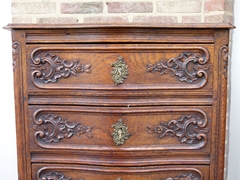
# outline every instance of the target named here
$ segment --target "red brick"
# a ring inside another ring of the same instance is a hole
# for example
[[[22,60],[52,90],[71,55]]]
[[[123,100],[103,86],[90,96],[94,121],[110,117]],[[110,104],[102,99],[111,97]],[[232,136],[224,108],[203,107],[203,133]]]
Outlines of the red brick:
[[[204,5],[204,12],[217,11],[224,11],[224,7],[225,1],[212,1],[208,2],[205,2]]]
[[[12,17],[12,23],[32,23],[32,18],[30,17]]]
[[[202,2],[200,1],[190,0],[192,1],[163,1],[157,2],[157,12],[160,13],[196,13],[201,12]]]
[[[175,16],[146,16],[148,17],[144,16],[137,16],[133,18],[133,22],[149,23],[147,22],[152,23],[177,23],[177,17]]]
[[[101,2],[77,2],[73,3],[61,3],[61,13],[66,14],[85,14],[98,13],[102,13],[103,11],[103,3]]]
[[[12,15],[13,14],[54,14],[56,10],[56,4],[53,2],[26,2],[16,3],[17,2],[11,4]]]
[[[74,17],[46,17],[42,18],[37,18],[37,23],[50,24],[73,24],[78,23],[78,19]]]
[[[152,2],[107,2],[108,10],[109,13],[151,13],[153,10],[153,6]]]
[[[84,19],[84,23],[115,23],[124,22],[128,22],[128,18],[126,17],[85,17]]]
[[[182,23],[201,23],[201,16],[182,16]]]
[[[224,14],[220,15],[215,15],[205,16],[204,18],[204,22],[207,23],[223,23],[224,21]]]

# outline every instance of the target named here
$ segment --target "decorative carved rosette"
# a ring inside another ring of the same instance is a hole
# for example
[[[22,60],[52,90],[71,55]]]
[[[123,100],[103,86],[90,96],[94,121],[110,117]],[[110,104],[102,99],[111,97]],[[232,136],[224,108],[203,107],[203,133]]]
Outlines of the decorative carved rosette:
[[[208,59],[205,54],[201,53],[198,53],[186,52],[175,58],[172,58],[166,61],[162,60],[159,62],[155,64],[148,63],[147,66],[147,72],[156,72],[154,71],[160,72],[160,76],[164,75],[165,74],[169,74],[172,76],[177,76],[179,80],[183,82],[192,83],[197,80],[201,78],[202,78],[202,86],[204,86],[207,82],[208,77],[206,72],[209,68],[208,64],[207,66]]]
[[[12,60],[13,72],[15,70],[17,66],[17,62],[19,58],[19,54],[20,52],[19,51],[20,47],[20,43],[16,41],[13,41],[12,44]]]
[[[221,57],[219,57],[223,64],[222,69],[222,73],[223,73],[225,78],[227,79],[228,75],[228,55],[229,49],[227,45],[225,45],[221,47],[219,51],[219,56]]]
[[[160,125],[157,126],[147,125],[149,135],[150,134],[157,133],[159,138],[165,138],[163,137],[168,136],[177,137],[178,139],[181,143],[192,144],[202,143],[204,144],[200,147],[204,147],[206,145],[207,141],[207,137],[208,129],[206,128],[207,124],[207,118],[204,113],[204,118],[202,118],[198,115],[196,114],[192,114],[194,115],[183,116],[177,120],[172,120],[167,123],[163,122],[160,122]]]
[[[88,137],[91,138],[93,137],[92,132],[91,134],[92,127],[87,126],[83,126],[80,122],[76,123],[72,123],[67,120],[63,120],[60,116],[57,116],[53,114],[42,114],[34,120],[35,124],[37,124],[32,127],[37,131],[35,134],[35,140],[38,145],[39,143],[48,144],[53,142],[58,143],[61,139],[66,138],[70,138],[74,135],[80,136],[84,134]]]
[[[187,174],[183,174],[176,176],[178,177],[172,178],[168,178],[165,180],[202,180],[202,179],[199,175],[192,173],[185,173]]]
[[[59,57],[55,55],[50,53],[46,53],[44,54],[40,52],[39,53],[35,53],[31,56],[33,64],[31,65],[31,69],[35,71],[32,72],[32,80],[35,85],[38,83],[44,83],[46,84],[50,82],[55,83],[58,79],[62,78],[66,78],[72,75],[76,76],[80,73],[91,73],[90,66],[91,68],[91,64],[88,64],[84,65],[79,63],[81,62],[77,61],[71,61],[63,59],[59,59]],[[48,66],[45,64],[49,64]]]

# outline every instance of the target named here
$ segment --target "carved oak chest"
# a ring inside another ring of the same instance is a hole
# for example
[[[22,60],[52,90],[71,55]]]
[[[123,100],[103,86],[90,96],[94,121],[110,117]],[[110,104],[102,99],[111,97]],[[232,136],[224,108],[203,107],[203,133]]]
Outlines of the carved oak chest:
[[[159,24],[121,24],[104,24],[53,25],[11,24],[4,28],[12,30],[13,69],[14,73],[18,159],[19,179],[24,180],[98,180],[217,180],[222,180],[224,175],[224,161],[228,62],[229,29],[233,26],[226,24],[181,24],[177,25]]]

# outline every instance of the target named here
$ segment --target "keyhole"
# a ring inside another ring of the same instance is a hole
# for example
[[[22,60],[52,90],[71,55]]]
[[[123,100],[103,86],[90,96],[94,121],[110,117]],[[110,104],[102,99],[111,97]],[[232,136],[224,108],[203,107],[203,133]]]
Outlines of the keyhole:
[[[121,140],[122,136],[122,132],[123,132],[121,128],[118,130],[118,135],[119,135],[118,139]]]

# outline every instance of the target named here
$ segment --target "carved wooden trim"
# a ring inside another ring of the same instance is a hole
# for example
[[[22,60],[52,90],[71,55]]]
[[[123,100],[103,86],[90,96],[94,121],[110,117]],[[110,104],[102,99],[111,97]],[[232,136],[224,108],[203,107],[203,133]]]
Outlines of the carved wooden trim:
[[[14,72],[17,66],[17,62],[20,60],[18,60],[20,55],[20,50],[19,52],[20,48],[20,43],[17,41],[13,41],[12,44],[12,62],[13,70]]]
[[[205,112],[197,108],[189,108],[185,107],[181,108],[173,108],[169,107],[169,109],[153,108],[140,108],[142,109],[134,108],[130,108],[132,109],[127,108],[119,110],[118,108],[102,108],[102,109],[78,107],[73,108],[73,107],[68,108],[64,107],[52,107],[46,108],[42,107],[33,114],[34,119],[33,120],[36,127],[35,140],[38,145],[44,148],[51,149],[57,148],[60,149],[65,149],[67,148],[73,150],[99,150],[99,145],[91,145],[91,147],[74,143],[66,145],[65,143],[60,143],[56,145],[53,143],[47,143],[41,140],[42,139],[41,134],[45,135],[44,134],[47,130],[44,131],[44,123],[41,124],[41,115],[55,114],[59,114],[58,112],[65,113],[63,114],[70,113],[80,113],[78,114],[84,113],[107,114],[112,115],[121,113],[126,115],[134,113],[135,115],[139,114],[150,113],[157,113],[161,114],[170,113],[174,113],[198,115],[200,118],[196,120],[198,124],[187,124],[187,126],[194,127],[199,127],[195,130],[199,130],[197,140],[196,138],[192,144],[183,143],[187,145],[179,146],[176,142],[170,147],[166,145],[153,146],[145,145],[138,146],[138,150],[143,150],[147,148],[150,150],[164,150],[168,149],[194,150],[203,148],[207,142],[207,129],[208,128],[204,129],[208,124],[207,116],[206,116]],[[119,149],[118,147],[101,145],[101,151],[118,151]],[[136,151],[136,147],[126,146],[123,148],[127,151]],[[62,137],[67,139],[68,134]],[[130,133],[128,137],[133,136]],[[177,135],[176,138],[180,138]],[[147,133],[143,131],[142,133]]]
[[[199,174],[195,173],[185,173],[187,174],[183,174],[176,176],[178,177],[172,178],[168,178],[165,180],[202,180],[202,178]]]
[[[208,121],[206,116],[203,118],[196,114],[192,114],[194,115],[183,116],[177,120],[172,120],[167,123],[161,122],[160,121],[160,125],[157,126],[147,125],[149,135],[150,134],[157,133],[159,138],[163,138],[167,136],[177,137],[180,142],[183,143],[190,144],[203,143],[201,147],[205,146],[207,142],[207,137],[208,129],[206,128],[207,124]]]
[[[147,66],[147,72],[156,72],[154,71],[160,72],[160,76],[164,75],[165,74],[170,74],[170,76],[177,76],[179,80],[183,82],[192,83],[197,80],[201,78],[202,80],[201,87],[205,86],[208,80],[208,76],[206,72],[209,68],[210,67],[206,64],[208,61],[205,54],[199,53],[185,52],[175,58],[172,58],[166,61],[162,60],[159,62],[155,64],[148,63]],[[192,62],[193,66],[189,67]]]
[[[42,180],[44,179],[42,178],[47,178],[43,180],[52,180],[53,178],[56,178],[56,180],[70,180],[71,178],[72,177],[67,177],[61,172],[66,171],[71,172],[76,171],[80,173],[82,171],[86,171],[96,173],[94,172],[103,173],[112,173],[116,174],[119,173],[119,169],[114,167],[99,167],[76,166],[74,165],[68,166],[62,167],[64,166],[57,166],[52,165],[54,166],[44,167],[40,168],[37,172],[37,178],[38,180]],[[174,172],[174,174],[177,172],[188,172],[177,175],[176,177],[170,177],[165,180],[203,180],[203,173],[198,168],[180,167],[163,167],[157,166],[155,167],[148,167],[142,168],[136,167],[134,168],[122,167],[120,173],[129,173],[133,174],[140,173],[149,173],[150,176],[153,173],[163,173],[167,171]],[[124,180],[123,178],[119,177],[115,178]],[[82,178],[78,179],[81,180],[85,180]],[[60,177],[61,177],[66,179],[60,179]],[[46,179],[48,178],[52,178],[52,179]]]
[[[60,173],[61,172],[48,171],[44,171],[40,174],[39,175],[38,180],[70,180],[73,178],[69,177],[65,177],[64,174]]]
[[[34,122],[36,125],[32,127],[37,131],[35,134],[35,140],[38,145],[43,146],[40,144],[48,144],[53,142],[56,143],[60,141],[61,139],[65,138],[69,139],[70,138],[74,135],[76,135],[80,136],[84,134],[88,137],[91,138],[93,137],[92,132],[91,134],[92,127],[86,126],[82,126],[81,122],[75,123],[70,122],[67,120],[63,120],[60,116],[52,114],[49,114],[45,113],[47,114],[42,114],[38,116],[34,116]]]
[[[228,55],[229,49],[228,45],[223,45],[219,50],[219,57],[222,62],[223,60],[222,73],[223,73],[225,78],[227,79],[228,75]]]
[[[57,82],[58,79],[63,78],[67,78],[71,76],[72,75],[76,76],[80,73],[91,73],[90,66],[91,68],[91,64],[88,64],[84,65],[79,63],[81,62],[77,61],[71,61],[63,59],[60,59],[57,55],[50,53],[43,53],[40,52],[36,53],[32,53],[31,58],[33,64],[30,66],[33,71],[32,74],[32,80],[35,86],[39,87],[38,83],[44,83],[44,84]],[[51,66],[50,67],[47,71],[47,68],[43,65],[47,63]]]
[[[38,180],[54,180],[52,179],[57,180],[70,180],[73,178],[64,176],[64,174],[59,172],[51,171],[43,171],[43,172],[39,174]],[[198,173],[197,175],[193,173],[185,173],[187,174],[183,174],[176,176],[178,177],[172,178],[168,178],[165,180],[183,180],[181,179],[188,180],[202,180],[202,179]],[[115,179],[117,180],[124,180],[120,177],[119,177],[117,178]],[[81,180],[85,180],[83,179],[78,179]]]
[[[218,78],[216,77],[217,81],[215,82],[217,83],[216,90],[213,96],[214,100],[216,98],[215,103],[216,101],[215,108],[220,110],[215,116],[217,117],[215,117],[217,121],[213,122],[215,133],[213,137],[216,142],[212,145],[211,150],[212,148],[212,157],[215,161],[215,163],[214,164],[210,164],[210,169],[212,169],[212,171],[210,171],[210,179],[216,179],[223,180],[224,178],[224,170],[225,162],[224,164],[225,159],[224,154],[225,156],[225,147],[226,123],[227,93],[227,79],[228,67],[227,69],[228,64],[226,63],[228,60],[228,49],[229,37],[228,30],[225,30],[221,31],[216,31],[214,36],[215,36],[216,41],[215,42],[216,46],[215,57],[218,57],[217,68],[218,66]]]

